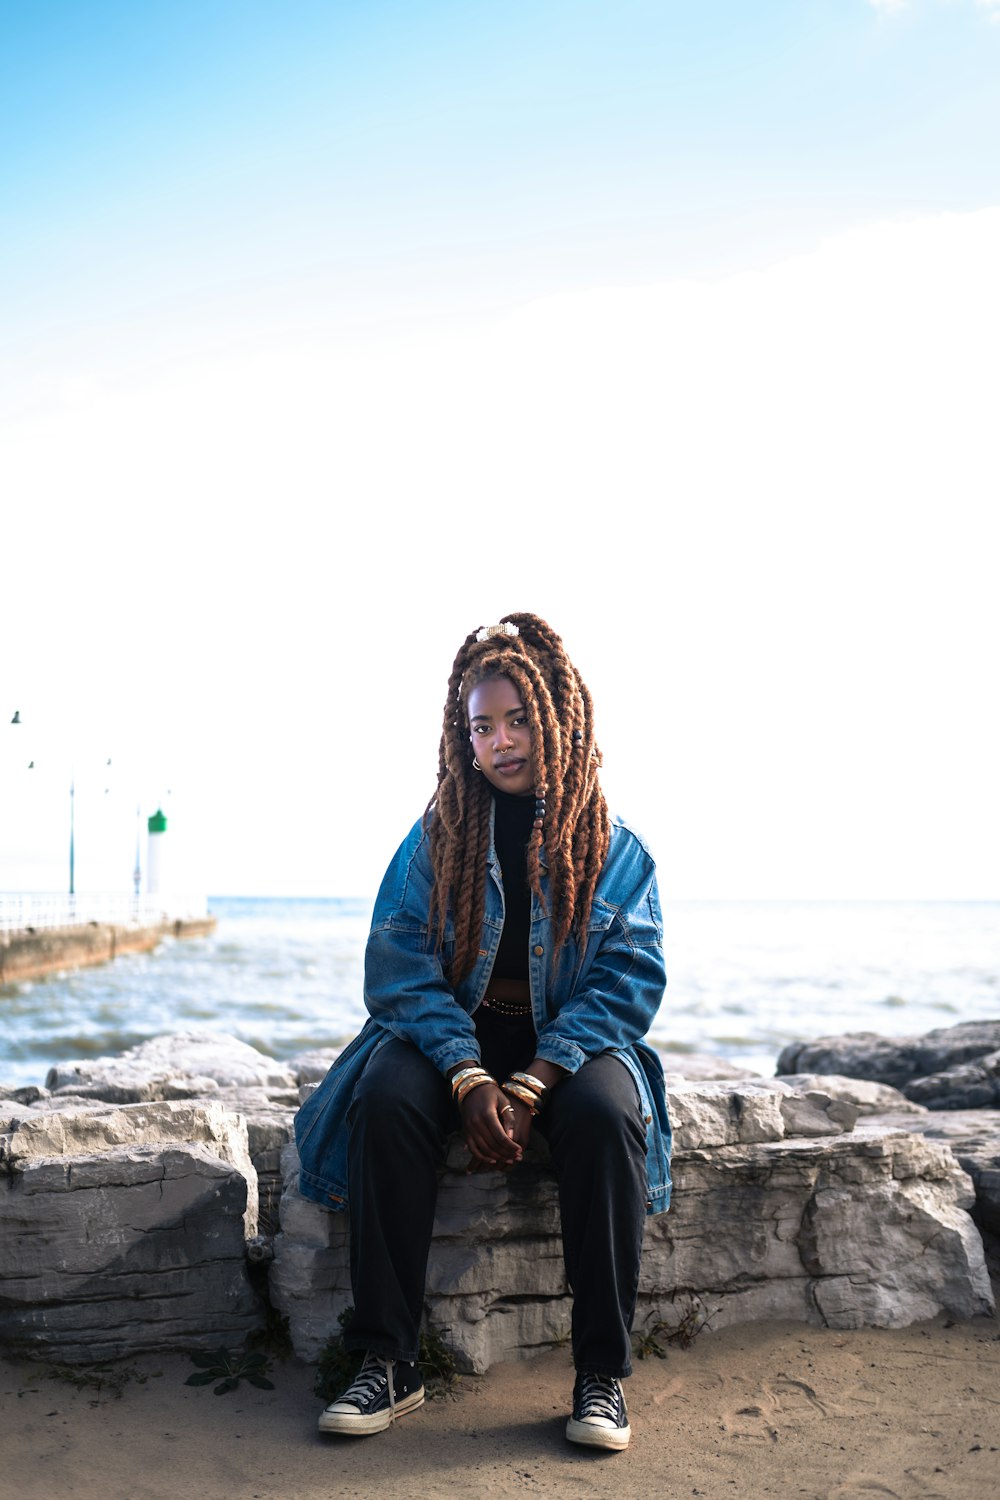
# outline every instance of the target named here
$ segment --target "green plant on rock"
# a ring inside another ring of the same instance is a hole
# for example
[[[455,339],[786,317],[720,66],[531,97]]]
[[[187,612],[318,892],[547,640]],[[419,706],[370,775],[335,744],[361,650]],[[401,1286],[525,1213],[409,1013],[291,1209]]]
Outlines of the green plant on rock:
[[[320,1354],[314,1385],[314,1394],[325,1402],[333,1401],[349,1385],[361,1364],[362,1353],[345,1349],[342,1336],[355,1310],[348,1306],[340,1314],[338,1320],[341,1332],[330,1337]],[[453,1354],[444,1344],[439,1333],[432,1328],[420,1334],[419,1360],[429,1400],[450,1391],[459,1377]]]
[[[270,1367],[270,1362],[263,1353],[250,1351],[244,1349],[233,1351],[222,1347],[209,1353],[196,1353],[190,1357],[199,1370],[187,1378],[185,1385],[196,1386],[206,1385],[218,1379],[220,1383],[215,1386],[214,1394],[220,1395],[237,1388],[241,1378],[259,1389],[274,1390],[274,1384],[266,1378],[265,1373]]]

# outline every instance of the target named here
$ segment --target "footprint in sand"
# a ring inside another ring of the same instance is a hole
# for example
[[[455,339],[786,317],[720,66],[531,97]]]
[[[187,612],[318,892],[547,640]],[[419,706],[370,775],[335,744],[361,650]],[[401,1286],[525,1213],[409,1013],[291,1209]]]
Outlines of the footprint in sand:
[[[686,1404],[692,1402],[702,1406],[704,1395],[713,1396],[726,1383],[722,1377],[713,1373],[699,1375],[693,1383],[689,1377],[680,1375],[674,1376],[650,1396],[653,1406],[670,1405],[679,1402]]]
[[[848,1418],[877,1405],[876,1393],[860,1389],[850,1394],[846,1401],[830,1401],[820,1397],[809,1383],[781,1373],[773,1380],[763,1380],[755,1386],[749,1386],[742,1397],[720,1409],[720,1420],[729,1433],[759,1442],[774,1442],[781,1428],[801,1428],[820,1418]],[[742,1384],[738,1376],[732,1382],[738,1389]]]
[[[859,1477],[837,1487],[829,1492],[828,1500],[877,1500],[877,1497],[889,1497],[889,1500],[901,1500],[898,1492],[881,1482],[873,1478]]]

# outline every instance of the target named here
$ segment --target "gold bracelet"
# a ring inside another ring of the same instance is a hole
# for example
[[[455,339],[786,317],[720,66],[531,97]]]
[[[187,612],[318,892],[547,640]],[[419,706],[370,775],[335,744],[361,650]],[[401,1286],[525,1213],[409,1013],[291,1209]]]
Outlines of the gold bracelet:
[[[479,1086],[487,1084],[494,1084],[496,1087],[496,1081],[489,1073],[466,1081],[456,1095],[456,1103],[460,1106],[466,1096]]]
[[[517,1100],[529,1108],[532,1115],[536,1115],[538,1111],[537,1097],[529,1090],[518,1084],[509,1081],[500,1086],[503,1092],[509,1097]]]
[[[463,1082],[474,1077],[482,1078],[486,1078],[490,1077],[488,1071],[479,1066],[462,1069],[452,1077],[451,1082],[453,1093],[456,1093]]]
[[[519,1071],[511,1074],[511,1080],[521,1084],[531,1089],[536,1095],[540,1099],[545,1092],[547,1086],[536,1077],[528,1073]]]

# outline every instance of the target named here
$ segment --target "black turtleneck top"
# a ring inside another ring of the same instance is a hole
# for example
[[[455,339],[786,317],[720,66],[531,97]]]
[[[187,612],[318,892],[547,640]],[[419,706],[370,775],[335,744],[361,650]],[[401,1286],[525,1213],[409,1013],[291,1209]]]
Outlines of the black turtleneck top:
[[[505,913],[504,928],[491,977],[513,980],[528,980],[528,946],[530,927],[530,890],[527,879],[526,854],[534,820],[535,797],[514,795],[494,788],[492,792],[495,806],[494,840],[503,878]]]

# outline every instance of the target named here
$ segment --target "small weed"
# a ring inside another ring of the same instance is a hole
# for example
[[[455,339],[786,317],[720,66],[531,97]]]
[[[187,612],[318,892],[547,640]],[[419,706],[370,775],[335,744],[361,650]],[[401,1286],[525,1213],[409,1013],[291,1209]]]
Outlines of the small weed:
[[[69,1384],[80,1390],[93,1390],[96,1398],[90,1403],[95,1406],[99,1405],[102,1395],[108,1395],[120,1400],[124,1387],[132,1380],[143,1385],[149,1377],[133,1366],[115,1366],[105,1363],[101,1363],[81,1368],[54,1364],[45,1368],[47,1378]]]
[[[678,1321],[669,1323],[660,1318],[634,1337],[633,1346],[637,1358],[644,1359],[651,1357],[663,1359],[667,1357],[666,1344],[688,1349],[701,1332],[707,1327],[716,1310],[709,1311],[697,1297],[691,1299]]]
[[[198,1367],[198,1371],[187,1378],[185,1385],[196,1386],[206,1385],[215,1380],[221,1381],[215,1386],[214,1394],[220,1395],[236,1389],[241,1379],[260,1389],[273,1390],[274,1384],[265,1377],[265,1371],[271,1367],[265,1354],[244,1349],[233,1351],[221,1347],[215,1351],[203,1354],[197,1352],[191,1356],[192,1362]]]
[[[341,1332],[330,1336],[320,1355],[313,1389],[315,1395],[327,1402],[333,1400],[350,1383],[360,1364],[360,1355],[354,1351],[348,1351],[343,1345],[343,1333],[353,1313],[353,1307],[347,1307],[339,1314],[338,1321]]]
[[[316,1396],[327,1402],[336,1398],[352,1380],[360,1365],[361,1353],[345,1349],[342,1332],[347,1328],[354,1311],[353,1307],[346,1307],[338,1317],[341,1333],[331,1336],[320,1355],[313,1389]],[[427,1396],[431,1399],[451,1391],[459,1377],[453,1354],[446,1348],[437,1330],[429,1329],[420,1335],[419,1361],[427,1389]]]
[[[291,1357],[294,1352],[289,1326],[288,1317],[279,1313],[268,1301],[265,1305],[265,1323],[263,1328],[253,1330],[246,1336],[245,1346],[248,1351],[258,1351],[272,1358],[284,1361]]]
[[[430,1328],[420,1334],[419,1360],[430,1400],[451,1391],[459,1378],[453,1353],[445,1346],[437,1330]]]

